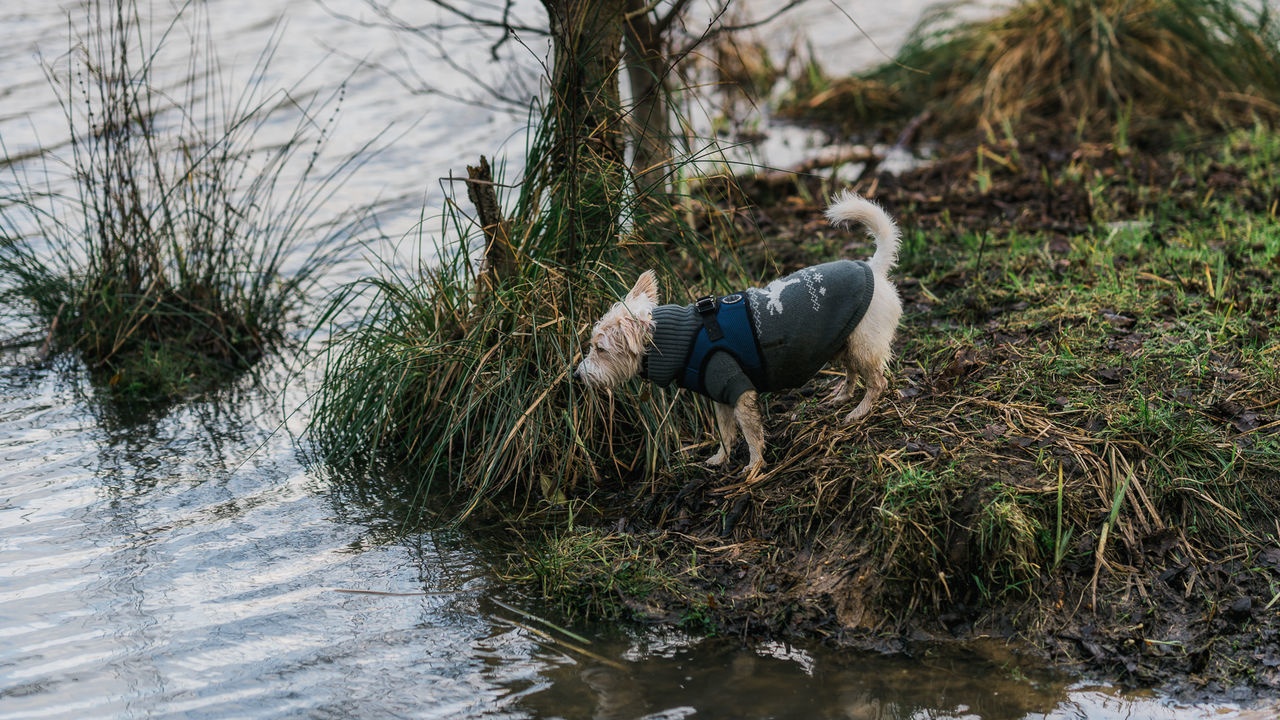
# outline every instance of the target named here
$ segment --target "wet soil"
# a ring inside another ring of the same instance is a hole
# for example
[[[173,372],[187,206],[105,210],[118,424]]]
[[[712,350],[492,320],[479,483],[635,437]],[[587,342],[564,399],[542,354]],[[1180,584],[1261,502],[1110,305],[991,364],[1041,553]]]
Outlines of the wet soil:
[[[818,637],[838,644],[889,652],[916,652],[922,643],[1002,638],[1029,654],[1084,674],[1138,686],[1159,686],[1181,696],[1241,700],[1280,694],[1280,527],[1265,529],[1280,511],[1280,492],[1266,489],[1265,473],[1245,480],[1262,488],[1235,538],[1195,532],[1193,511],[1147,501],[1139,478],[1162,458],[1139,447],[1147,438],[1110,435],[1107,417],[1077,409],[1066,396],[1020,402],[994,400],[973,389],[1054,343],[1053,322],[1007,327],[1002,320],[1027,309],[1027,301],[982,291],[981,271],[961,268],[926,287],[906,262],[897,280],[910,323],[967,328],[971,339],[898,364],[890,402],[859,427],[840,427],[813,401],[836,386],[834,375],[768,399],[769,434],[771,477],[757,484],[704,468],[693,460],[640,492],[622,492],[601,503],[600,526],[638,539],[679,580],[640,592],[614,587],[619,602],[640,619],[689,625],[691,620],[735,636]],[[1217,162],[1193,177],[1179,160],[1099,144],[1042,150],[969,144],[948,150],[942,159],[904,175],[871,174],[853,189],[886,205],[904,228],[924,232],[932,243],[958,242],[964,235],[1024,233],[1042,238],[1048,262],[1065,262],[1071,241],[1116,217],[1146,217],[1152,242],[1160,242],[1174,212],[1179,223],[1212,216],[1205,191],[1230,192],[1245,211],[1265,213],[1280,201],[1277,190],[1252,186],[1247,169]],[[741,227],[746,263],[764,277],[865,247],[829,230],[817,201],[828,190],[818,178],[772,178],[710,186],[707,208]],[[1155,377],[1136,391],[1175,402],[1243,448],[1277,432],[1273,387],[1252,381],[1240,355],[1220,358],[1193,386],[1173,387]],[[981,524],[1003,488],[1046,513],[1062,491],[1038,464],[1046,456],[1058,459],[1071,498],[1066,513],[1094,531],[1077,533],[1053,568],[1029,567],[1015,540],[985,535]],[[912,501],[933,507],[874,525],[864,519],[886,513],[886,489],[872,480],[909,462],[953,478],[945,487],[918,487]],[[1124,308],[1101,308],[1110,325],[1108,351],[1138,353],[1153,329],[1176,321],[1181,310],[1170,307],[1167,316],[1128,317]],[[1103,551],[1107,510],[1126,466],[1140,498]],[[1087,391],[1104,400],[1135,392],[1121,364],[1086,370]],[[1256,341],[1265,342],[1276,314],[1274,305],[1249,312]],[[1275,282],[1274,270],[1253,268],[1227,248],[1228,261],[1253,282]],[[977,576],[1008,579],[1004,590],[985,587]],[[700,458],[714,449],[707,437],[689,452]]]

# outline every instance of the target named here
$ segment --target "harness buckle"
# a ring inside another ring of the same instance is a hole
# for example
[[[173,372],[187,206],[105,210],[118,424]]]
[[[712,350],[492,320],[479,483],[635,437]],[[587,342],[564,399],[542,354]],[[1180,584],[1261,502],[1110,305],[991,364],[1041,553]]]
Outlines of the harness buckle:
[[[713,342],[718,342],[723,338],[724,334],[717,320],[719,302],[715,296],[708,295],[700,298],[695,303],[695,308],[699,315],[709,338]]]

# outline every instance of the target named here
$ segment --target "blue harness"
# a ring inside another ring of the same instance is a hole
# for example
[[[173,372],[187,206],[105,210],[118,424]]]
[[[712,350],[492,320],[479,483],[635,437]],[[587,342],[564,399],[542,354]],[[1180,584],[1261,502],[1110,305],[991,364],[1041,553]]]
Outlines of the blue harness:
[[[743,293],[736,293],[718,299],[712,295],[697,299],[695,307],[703,323],[692,344],[683,376],[678,380],[681,387],[706,395],[705,372],[708,361],[714,352],[723,351],[732,355],[758,390],[763,390],[766,386],[763,359],[753,327],[749,309]]]

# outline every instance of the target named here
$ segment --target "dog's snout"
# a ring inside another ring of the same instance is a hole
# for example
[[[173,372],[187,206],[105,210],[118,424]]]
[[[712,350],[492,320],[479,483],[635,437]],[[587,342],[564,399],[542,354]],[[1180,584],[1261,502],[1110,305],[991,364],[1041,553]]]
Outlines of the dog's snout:
[[[572,380],[580,382],[582,378],[581,377],[580,367],[575,367],[572,373]]]

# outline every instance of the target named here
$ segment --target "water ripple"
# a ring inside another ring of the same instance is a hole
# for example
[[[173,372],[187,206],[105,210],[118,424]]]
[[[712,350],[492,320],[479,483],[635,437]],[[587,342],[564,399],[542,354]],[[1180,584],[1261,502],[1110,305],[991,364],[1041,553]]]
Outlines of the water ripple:
[[[744,650],[740,645],[598,628],[597,655],[622,659],[622,666],[602,665],[499,619],[484,599],[493,590],[474,547],[449,535],[419,535],[380,545],[386,531],[327,493],[327,482],[301,467],[278,408],[303,405],[294,384],[285,402],[246,391],[221,404],[193,403],[159,419],[122,424],[94,398],[80,367],[63,357],[50,364],[0,368],[0,718],[322,718],[689,717],[698,708],[710,717],[972,717],[970,706],[989,717],[1191,716],[1158,700],[1120,698],[1103,689],[1010,681],[996,664],[935,662],[934,668],[875,659],[844,663],[836,653],[768,645]],[[410,229],[425,189],[430,208],[442,205],[435,181],[483,152],[514,147],[510,176],[522,160],[524,118],[407,94],[396,81],[369,68],[413,56],[399,37],[338,19],[312,0],[212,0],[217,45],[234,69],[256,56],[279,18],[290,22],[267,83],[303,82],[299,95],[331,88],[353,68],[316,65],[332,48],[370,61],[352,74],[333,149],[341,156],[369,138],[356,129],[415,128],[391,153],[376,159],[332,200],[338,206],[404,193],[403,216],[382,218],[392,233]],[[0,46],[0,132],[10,153],[63,141],[65,124],[35,56],[55,61],[67,52],[66,9],[41,0],[11,0],[0,9],[6,40]],[[510,64],[486,65],[490,42],[449,46],[458,62],[502,78],[517,75]],[[424,61],[445,90],[460,92],[474,83],[462,74],[443,72]],[[408,597],[339,593],[336,589],[429,590],[433,594]],[[370,270],[350,263],[329,279],[331,286]],[[523,62],[536,68],[540,58],[520,48]],[[0,337],[33,330],[0,326]],[[295,430],[305,419],[291,415],[286,425]],[[167,3],[139,3],[150,11]]]

